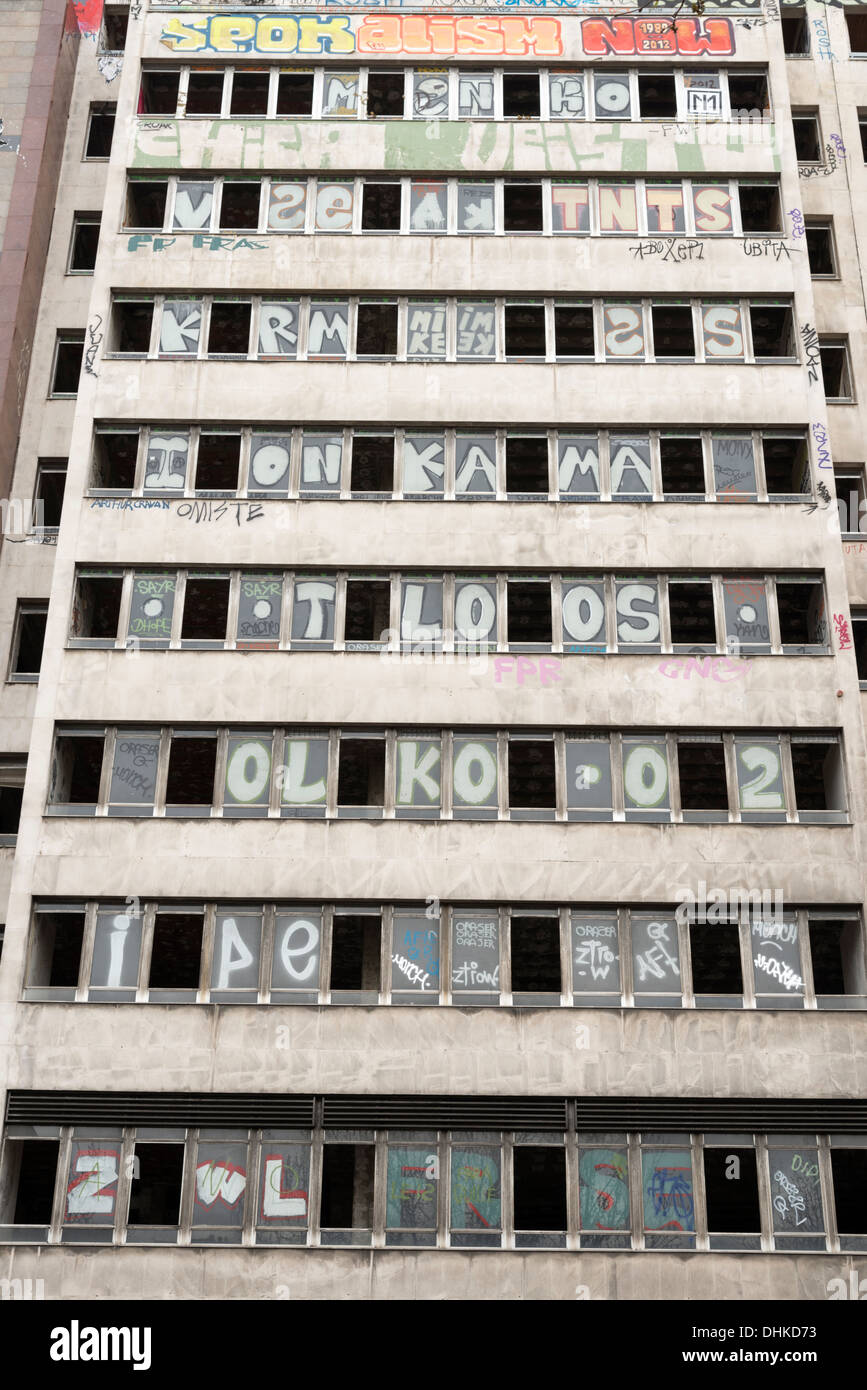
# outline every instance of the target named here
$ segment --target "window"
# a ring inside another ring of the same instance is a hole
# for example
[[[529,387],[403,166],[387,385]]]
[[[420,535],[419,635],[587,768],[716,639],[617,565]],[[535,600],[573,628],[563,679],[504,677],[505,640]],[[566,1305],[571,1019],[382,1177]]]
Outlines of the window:
[[[184,1002],[198,991],[201,971],[203,917],[201,912],[161,911],[156,912],[153,928],[152,948],[148,981],[149,996],[152,1002]]]
[[[222,103],[224,75],[221,70],[193,70],[189,73],[186,109],[186,115],[220,115]]]
[[[34,492],[35,512],[35,524],[51,531],[56,530],[59,526],[65,489],[68,461],[64,459],[40,459],[37,463],[36,479]]]
[[[116,103],[92,103],[90,107],[84,158],[88,160],[108,159],[110,155],[116,114]]]
[[[58,734],[55,743],[55,753],[49,797],[51,803],[57,805],[86,807],[82,814],[92,814],[98,802],[103,758],[104,734],[100,732],[93,734]]]
[[[592,305],[554,305],[555,345],[556,356],[558,360],[571,358],[593,360],[595,351],[595,344]]]
[[[208,355],[247,357],[249,349],[250,335],[251,305],[249,301],[230,301],[214,300],[211,306],[208,345]]]
[[[520,1233],[563,1233],[567,1228],[567,1205],[565,1148],[536,1145],[519,1145],[513,1149],[513,1188],[514,1222],[518,1248],[536,1244],[543,1245],[553,1243],[550,1238],[522,1237]]]
[[[552,819],[556,803],[555,760],[553,740],[511,737],[508,744],[508,804],[512,819]]]
[[[510,646],[526,644],[550,646],[552,639],[551,591],[549,582],[509,580],[507,584],[507,639]]]
[[[857,611],[852,611],[852,631],[857,669],[859,680],[862,684],[867,683],[867,611]]]
[[[794,136],[796,157],[799,163],[821,163],[821,146],[818,114],[807,112],[797,113],[793,111],[792,120]]]
[[[798,654],[807,651],[825,652],[828,648],[828,627],[825,608],[824,587],[821,581],[784,582],[778,579],[776,589],[782,648],[785,653]]]
[[[506,490],[508,494],[525,495],[537,495],[542,498],[547,497],[549,491],[548,436],[507,436],[505,446],[506,468]]]
[[[836,275],[832,221],[823,222],[807,222],[805,228],[806,243],[811,278],[832,277]]]
[[[807,55],[810,50],[810,32],[805,9],[799,8],[788,8],[781,18],[781,23],[784,52],[788,58]]]
[[[752,301],[750,305],[750,317],[754,354],[757,361],[765,359],[790,359],[794,354],[794,335],[791,306]]]
[[[0,845],[11,845],[15,843],[19,824],[26,767],[26,757],[10,755],[0,757]]]
[[[740,949],[740,937],[737,924],[690,922],[689,935],[693,990],[699,1007],[741,1007],[743,1000],[743,978]],[[683,788],[683,772],[681,772],[681,788]]]
[[[16,613],[15,628],[13,634],[9,681],[36,681],[40,670],[48,608],[47,601],[43,603],[19,602]]]
[[[693,650],[716,651],[717,643],[713,586],[709,581],[669,580],[669,613],[672,645],[675,651]]]
[[[75,638],[113,645],[117,636],[123,583],[122,574],[90,574],[85,571],[78,574],[72,624],[72,636]]]
[[[780,202],[779,186],[771,184],[753,184],[741,182],[738,187],[741,215],[742,229],[745,234],[754,234],[781,231]]]
[[[648,120],[663,120],[674,119],[677,115],[677,103],[674,74],[652,71],[638,71],[639,109],[641,117]]]
[[[837,339],[819,338],[819,348],[826,401],[847,401],[853,399],[853,391],[849,360],[848,339]]]
[[[718,1147],[712,1145],[719,1140],[710,1137],[704,1151],[704,1175],[710,1250],[761,1249],[761,1223],[756,1153],[753,1147],[727,1145]]]
[[[658,360],[683,360],[693,359],[695,355],[695,345],[692,310],[690,306],[670,303],[661,304],[657,303],[651,306],[655,355]]]
[[[791,747],[796,806],[799,820],[808,823],[823,823],[845,819],[845,791],[839,743],[834,739],[813,740],[808,737],[793,737]]]
[[[843,537],[852,536],[860,539],[863,532],[867,530],[867,483],[864,468],[856,465],[840,465],[834,467],[834,476],[841,533]]]
[[[24,1233],[25,1238],[47,1240],[52,1218],[52,1212],[60,1145],[57,1139],[18,1139],[9,1138],[6,1145],[4,1171],[4,1199],[0,1213],[0,1219],[7,1226],[31,1228]]]
[[[867,163],[867,117],[859,111],[859,130],[862,153],[862,159]]]
[[[241,436],[236,434],[201,433],[199,440],[196,460],[195,487],[197,494],[209,495],[235,493],[238,487],[240,460]]]
[[[180,75],[179,69],[173,70],[143,70],[142,75],[138,115],[175,115],[177,107]]]
[[[660,449],[663,495],[666,500],[694,500],[705,496],[705,480],[702,441],[700,436],[670,436],[662,435],[660,441]]]
[[[84,351],[84,333],[59,332],[57,336],[51,382],[50,396],[76,397]]]
[[[394,438],[390,435],[377,436],[355,434],[352,441],[351,474],[350,488],[353,495],[391,495],[394,487]]]
[[[183,618],[181,630],[181,641],[197,645],[222,645],[226,639],[230,586],[229,579],[188,575],[183,606]]]
[[[363,231],[396,231],[400,229],[401,213],[401,186],[399,182],[378,183],[365,181],[363,185],[362,220],[361,225]]]
[[[332,1003],[375,1003],[379,996],[380,986],[382,927],[380,913],[369,914],[346,912],[336,912],[333,919],[330,980]]]
[[[684,822],[699,823],[722,823],[728,821],[728,797],[724,750],[721,739],[696,737],[677,739],[677,750],[681,803]]]
[[[390,583],[386,581],[365,579],[348,579],[346,585],[346,609],[344,634],[346,642],[376,643],[384,643],[389,625],[390,599]]]
[[[852,1148],[834,1145],[831,1149],[831,1161],[837,1229],[841,1239],[841,1249],[863,1249],[863,1240],[848,1242],[845,1237],[862,1236],[867,1230],[867,1205],[864,1200],[867,1189],[867,1148]]]
[[[145,356],[149,352],[154,308],[153,302],[145,300],[122,300],[115,300],[113,312],[114,351],[120,354]]]
[[[127,1243],[137,1243],[147,1237],[154,1238],[162,1234],[153,1228],[177,1227],[180,1217],[181,1188],[185,1146],[181,1143],[150,1143],[137,1141],[134,1148],[127,1224],[129,1228]]]
[[[543,304],[516,304],[507,302],[505,306],[505,353],[507,358],[520,360],[533,359],[544,359],[546,351],[545,309]]]
[[[404,113],[404,71],[373,70],[369,68],[367,90],[367,118],[402,118]]]
[[[767,74],[757,72],[742,72],[729,69],[728,77],[729,98],[732,117],[736,119],[767,119],[770,114],[770,106]]]
[[[808,926],[814,988],[819,1008],[840,1006],[840,996],[846,996],[859,1007],[864,1007],[867,1002],[867,981],[863,940],[857,915],[842,915],[836,918],[832,912],[810,912]]]
[[[236,66],[233,76],[230,109],[230,115],[256,115],[263,116],[267,114],[270,79],[270,71],[266,69],[260,71],[247,69],[239,70]]]
[[[313,107],[314,72],[285,71],[279,73],[276,115],[311,116]]]
[[[74,999],[79,979],[85,924],[85,910],[44,910],[40,908],[35,913],[34,929],[26,979],[28,998]]]
[[[557,916],[551,915],[528,916],[512,914],[510,922],[511,978],[513,1003],[517,1006],[526,1005],[545,1006],[559,1003],[561,991],[560,925]]]
[[[531,71],[524,73],[504,73],[502,81],[503,89],[503,118],[530,119],[540,117],[539,74]]]
[[[131,491],[134,485],[139,439],[138,432],[97,430],[94,440],[92,487],[96,489]]]
[[[506,181],[503,188],[504,210],[504,230],[508,233],[541,231],[543,226],[542,195],[541,184],[520,184]]]
[[[805,495],[809,492],[811,486],[807,443],[804,435],[762,435],[762,445],[766,485],[770,500]]]
[[[339,737],[339,760],[337,793],[338,815],[343,814],[356,816],[366,814],[376,819],[381,815],[384,801],[385,744],[383,738]]]
[[[323,1245],[356,1244],[369,1242],[373,1224],[375,1149],[373,1144],[343,1144],[326,1142],[323,1147],[320,1223]]]
[[[226,179],[223,183],[219,225],[221,230],[255,230],[259,223],[260,181]]]
[[[101,39],[101,47],[103,51],[114,52],[123,52],[125,48],[129,11],[128,5],[106,5],[104,10],[103,19],[103,29]]]
[[[851,54],[855,56],[867,56],[867,17],[856,11],[849,11],[844,14],[848,35]]]
[[[210,737],[173,732],[170,743],[166,792],[167,815],[194,815],[209,816],[213,800],[217,742],[215,737]]]
[[[358,313],[356,343],[356,357],[378,357],[393,358],[397,352],[398,318],[398,307],[396,302],[379,302],[361,301],[358,306]]]
[[[73,227],[68,266],[68,273],[92,273],[95,267],[100,228],[100,214],[75,213],[73,221]]]

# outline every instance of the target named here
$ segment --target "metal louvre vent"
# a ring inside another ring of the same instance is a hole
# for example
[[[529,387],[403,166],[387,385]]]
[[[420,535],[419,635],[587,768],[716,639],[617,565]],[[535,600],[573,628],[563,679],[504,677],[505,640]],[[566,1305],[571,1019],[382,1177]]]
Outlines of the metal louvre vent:
[[[235,1126],[241,1127],[276,1126],[311,1127],[313,1122],[313,1096],[308,1096],[178,1093],[124,1093],[49,1091],[30,1092],[12,1091],[7,1100],[7,1123],[100,1124],[114,1125]]]
[[[566,1130],[566,1098],[448,1096],[330,1096],[324,1098],[323,1128],[377,1128],[426,1127],[443,1129]]]
[[[867,1132],[867,1100],[799,1100],[756,1098],[697,1098],[675,1097],[630,1098],[612,1097],[594,1098],[582,1097],[576,1101],[576,1127],[578,1131],[609,1130],[685,1130],[708,1133],[731,1130],[751,1131],[761,1133],[790,1132]]]

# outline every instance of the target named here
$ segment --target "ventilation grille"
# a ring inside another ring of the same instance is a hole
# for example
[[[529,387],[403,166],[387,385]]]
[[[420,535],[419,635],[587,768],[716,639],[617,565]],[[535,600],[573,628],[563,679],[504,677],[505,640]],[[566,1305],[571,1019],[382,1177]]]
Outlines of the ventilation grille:
[[[578,1131],[609,1130],[671,1130],[707,1132],[742,1130],[761,1133],[798,1132],[867,1132],[867,1100],[803,1100],[744,1098],[582,1098],[576,1101],[576,1126]]]
[[[326,1128],[378,1127],[382,1128],[425,1127],[447,1129],[566,1130],[566,1102],[564,1098],[444,1096],[349,1096],[325,1097],[323,1123]]]
[[[151,1093],[25,1092],[9,1093],[7,1105],[7,1123],[24,1123],[195,1126],[224,1126],[247,1127],[268,1126],[311,1127],[313,1122],[313,1096]]]

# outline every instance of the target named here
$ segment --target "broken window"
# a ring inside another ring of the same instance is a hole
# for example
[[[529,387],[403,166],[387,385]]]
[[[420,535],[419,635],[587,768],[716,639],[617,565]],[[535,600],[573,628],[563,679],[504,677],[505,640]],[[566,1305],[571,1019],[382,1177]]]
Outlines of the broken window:
[[[217,745],[216,737],[173,732],[170,742],[166,796],[167,815],[209,815],[214,799],[214,781]]]
[[[383,739],[341,735],[339,743],[339,761],[337,795],[338,814],[367,815],[372,819],[381,816],[384,803],[384,784],[385,744]]]
[[[776,589],[781,639],[784,652],[788,654],[804,654],[823,653],[829,649],[829,629],[822,581],[785,582],[777,579]]]
[[[787,8],[786,13],[781,16],[781,24],[784,52],[787,57],[808,55],[810,48],[810,32],[805,8]]]
[[[23,795],[23,788],[26,771],[26,758],[20,759],[14,756],[4,757],[0,758],[0,844],[9,845],[14,844],[19,825]]]
[[[100,214],[74,214],[72,236],[68,267],[69,273],[92,273],[95,266],[100,230]]]
[[[701,823],[722,823],[728,821],[728,795],[724,749],[721,738],[678,737],[677,748],[681,806],[684,822]]]
[[[505,306],[505,355],[510,360],[544,359],[546,352],[545,310],[544,304],[519,304],[508,301]]]
[[[331,951],[330,984],[332,1002],[339,1003],[361,1002],[376,1003],[380,990],[382,924],[379,912],[368,914],[336,911],[333,920]],[[335,994],[367,995],[366,999],[335,998]]]
[[[354,494],[392,494],[394,483],[394,437],[390,435],[363,435],[355,433],[353,437],[352,446],[350,490]]]
[[[861,683],[867,682],[867,613],[852,612],[852,632],[858,677]]]
[[[379,302],[361,301],[358,306],[356,342],[356,357],[394,358],[397,353],[398,307],[396,302]]]
[[[113,313],[114,323],[114,352],[135,355],[147,355],[150,345],[154,306],[152,301],[116,300]]]
[[[246,69],[242,71],[236,67],[233,76],[230,104],[230,115],[254,115],[263,116],[267,114],[270,79],[270,69],[256,70]]]
[[[853,395],[848,346],[848,339],[819,339],[819,350],[826,401],[851,400]]]
[[[704,498],[706,489],[704,467],[702,441],[700,436],[662,435],[660,441],[660,452],[663,496],[666,501],[675,500]]]
[[[116,115],[116,103],[91,103],[89,115],[84,158],[87,160],[108,159],[110,155]]]
[[[346,583],[346,608],[344,634],[347,647],[357,642],[367,646],[372,643],[379,645],[387,641],[390,611],[390,584],[388,580],[357,579],[349,578]]]
[[[690,922],[689,927],[690,950],[693,990],[701,1007],[741,1007],[743,1000],[743,978],[738,925],[713,922]]]
[[[199,440],[196,460],[195,489],[198,494],[236,493],[238,486],[240,459],[241,436],[237,434],[201,433]]]
[[[36,680],[40,671],[45,634],[48,607],[47,603],[39,604],[19,602],[16,615],[15,628],[13,635],[9,680]]]
[[[639,112],[642,118],[648,120],[668,120],[675,119],[677,115],[677,103],[674,74],[651,69],[638,71]]]
[[[555,753],[553,740],[513,737],[508,741],[508,805],[512,819],[552,819],[556,802]]]
[[[189,450],[189,435],[185,433],[159,432],[152,428],[147,443],[143,486],[145,494],[152,492],[167,493],[182,493],[185,487]]]
[[[127,1243],[157,1240],[165,1233],[155,1228],[172,1228],[169,1233],[174,1241],[174,1229],[179,1224],[184,1154],[184,1143],[150,1143],[137,1140],[134,1149],[127,1224],[130,1229],[127,1235]]]
[[[540,118],[540,80],[537,72],[527,71],[525,72],[507,72],[503,74],[502,82],[503,98],[503,118],[508,119],[512,118],[525,119]]]
[[[535,1143],[531,1145],[516,1145],[513,1151],[513,1193],[514,1225],[516,1233],[527,1232],[527,1236],[516,1235],[518,1248],[534,1245],[565,1244],[565,1236],[560,1241],[538,1236],[534,1238],[528,1233],[563,1233],[567,1227],[567,1204],[565,1151],[562,1146],[556,1147]]]
[[[651,309],[655,357],[658,361],[692,359],[695,355],[695,344],[692,309],[689,305],[665,302],[652,304]]]
[[[750,317],[754,355],[757,361],[764,359],[790,359],[795,355],[794,332],[791,307],[787,305],[778,305],[752,301],[750,305]]]
[[[67,475],[68,460],[58,459],[38,459],[34,495],[34,525],[53,532],[59,528]]]
[[[765,479],[769,500],[795,499],[806,494],[811,488],[808,447],[805,435],[762,435],[762,445]]]
[[[399,231],[401,222],[401,186],[400,182],[376,183],[368,180],[363,183],[362,217],[361,226],[363,231]]]
[[[812,278],[832,277],[836,275],[832,222],[829,220],[824,222],[810,222],[806,224],[805,234],[810,272]]]
[[[208,343],[208,352],[210,356],[218,355],[247,356],[249,350],[250,334],[251,306],[250,301],[225,301],[215,300],[211,307]]]
[[[55,1139],[20,1139],[8,1137],[4,1158],[4,1187],[0,1218],[6,1231],[4,1238],[8,1239],[19,1233],[9,1231],[9,1226],[39,1228],[22,1232],[26,1238],[47,1241],[51,1223],[59,1153],[59,1142]]]
[[[81,571],[78,575],[72,623],[72,636],[78,639],[86,639],[113,644],[117,636],[123,582],[122,573]]]
[[[381,118],[385,117],[402,118],[404,113],[404,74],[402,70],[369,69],[367,83],[367,118]]]
[[[549,490],[548,436],[538,436],[507,436],[505,444],[506,470],[506,490],[509,495],[535,495],[547,497]]]
[[[180,76],[180,70],[146,70],[142,70],[140,94],[137,115],[175,115],[177,107]]]
[[[846,799],[840,748],[836,739],[812,740],[808,738],[794,737],[791,747],[796,806],[799,820],[814,823],[845,820]]]
[[[169,994],[198,992],[201,970],[203,919],[201,911],[194,912],[157,910],[154,919],[148,986],[151,1002],[187,1002],[183,996],[177,1001],[160,993],[165,990]]]
[[[50,396],[76,396],[81,371],[84,349],[84,334],[74,333],[59,333],[57,337],[51,382]]]
[[[222,70],[192,69],[189,73],[185,115],[220,115],[222,106],[224,74]]]
[[[128,184],[125,223],[125,227],[138,229],[159,230],[164,227],[168,188],[168,180],[147,180],[131,179]]]
[[[68,805],[86,804],[91,812],[98,802],[103,756],[104,734],[100,733],[93,735],[58,735],[55,744],[55,754],[49,798],[50,803]]]
[[[103,51],[112,52],[124,52],[129,14],[129,5],[107,5],[104,9],[101,47]]]
[[[323,1245],[365,1245],[370,1244],[373,1222],[375,1151],[372,1143],[351,1144],[326,1142],[323,1147],[322,1168],[322,1188],[320,1210],[321,1241]]]
[[[867,18],[858,12],[848,11],[844,15],[848,34],[851,53],[857,56],[867,55]]]
[[[552,641],[551,592],[550,583],[509,579],[507,583],[507,639],[510,646],[526,644],[541,644],[549,648]]]
[[[708,1229],[710,1250],[759,1250],[761,1246],[761,1225],[756,1154],[754,1147],[729,1145],[717,1147],[706,1144],[703,1156]]]
[[[792,113],[792,120],[796,157],[799,163],[820,163],[822,158],[818,116],[814,113]]]
[[[674,651],[690,650],[716,651],[717,644],[713,587],[710,582],[672,579],[668,585],[671,640]]]
[[[181,638],[182,642],[216,644],[222,645],[226,638],[230,583],[229,579],[189,574],[186,581]]]
[[[860,920],[857,914],[836,917],[831,913],[818,913],[810,912],[808,928],[814,988],[819,1007],[840,1008],[841,1004],[840,996],[850,996],[850,1006],[864,1007],[867,984],[863,937]]]
[[[593,318],[593,308],[591,304],[555,304],[554,309],[555,353],[558,360],[567,359],[576,359],[593,360],[595,353],[595,342]]]
[[[84,909],[63,910],[57,909],[36,909],[27,976],[28,997],[73,1000],[78,986],[85,924]]]
[[[147,817],[152,815],[158,774],[160,743],[160,736],[151,732],[126,729],[118,732],[115,741],[108,798],[110,815],[135,816]]]
[[[220,230],[255,230],[259,224],[260,190],[260,181],[224,179],[222,190],[219,224]]]
[[[559,1004],[561,992],[561,963],[559,918],[555,915],[519,915],[513,912],[510,921],[510,951],[512,999],[516,1006],[527,1004],[539,1006]]]
[[[313,103],[314,71],[292,70],[284,70],[279,73],[278,80],[276,115],[312,116]]]
[[[767,120],[770,115],[770,104],[767,74],[762,72],[746,72],[729,69],[728,74],[729,98],[732,119]]]
[[[506,181],[504,185],[503,197],[504,201],[504,231],[508,233],[541,231],[543,226],[542,197],[542,183],[522,184]]]
[[[862,1236],[867,1230],[867,1152],[866,1148],[845,1148],[834,1144],[830,1151],[837,1229],[840,1236],[842,1249],[863,1250],[863,1240],[847,1240],[847,1237]]]
[[[741,181],[738,186],[742,229],[745,235],[781,231],[781,220],[779,187],[775,184],[761,183],[752,184]]]

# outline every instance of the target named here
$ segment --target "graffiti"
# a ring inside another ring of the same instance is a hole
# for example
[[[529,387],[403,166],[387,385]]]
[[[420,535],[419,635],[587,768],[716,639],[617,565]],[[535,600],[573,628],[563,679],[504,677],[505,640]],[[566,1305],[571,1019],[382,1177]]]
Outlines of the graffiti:
[[[230,237],[197,233],[192,238],[193,249],[205,249],[209,251],[267,250],[266,244],[243,238],[234,239]],[[148,247],[155,253],[160,253],[177,243],[178,238],[141,233],[133,235],[128,238],[126,250],[136,252],[144,247]]]
[[[26,159],[20,155],[20,138],[7,136],[4,133],[4,121],[0,117],[0,150],[6,150],[15,154],[22,158],[23,161],[26,165]]]
[[[66,1220],[99,1216],[109,1217],[113,1215],[120,1156],[116,1150],[79,1147],[71,1162],[71,1176],[67,1186]]]
[[[774,1175],[774,1180],[783,1188],[783,1192],[776,1195],[773,1200],[774,1209],[782,1216],[786,1216],[790,1209],[795,1216],[795,1226],[804,1224],[806,1217],[800,1215],[806,1209],[806,1202],[798,1187],[778,1169]]]
[[[801,326],[801,337],[805,353],[805,364],[807,368],[810,384],[818,384],[821,378],[821,360],[818,336],[815,328],[810,323],[806,323]]]
[[[627,247],[636,259],[643,260],[648,256],[660,256],[662,260],[680,264],[690,261],[700,261],[704,259],[704,243],[695,240],[687,241],[680,241],[674,238],[664,240],[642,240]]]
[[[93,369],[99,347],[103,339],[103,334],[99,330],[103,322],[102,316],[97,314],[95,324],[87,328],[89,341],[84,354],[84,371],[92,376],[97,377],[98,373]]]
[[[831,469],[833,465],[828,446],[828,439],[826,431],[821,422],[814,422],[811,426],[817,450],[819,468]]]
[[[227,516],[231,519],[233,514],[237,526],[260,519],[264,516],[263,508],[258,503],[232,503],[208,501],[197,501],[178,504],[177,515],[181,518],[191,520],[194,524],[219,522]]]
[[[103,0],[73,0],[73,9],[80,33],[83,37],[96,39],[101,27],[103,10]]]
[[[420,986],[421,990],[429,989],[430,979],[429,973],[425,971],[422,966],[408,960],[402,955],[395,953],[392,957],[392,962],[412,986]]]
[[[838,650],[845,650],[852,647],[852,643],[850,634],[849,623],[843,614],[833,614],[833,620],[837,638]]]
[[[805,236],[806,231],[802,212],[798,209],[791,209],[788,214],[792,220],[792,240],[797,239]]]
[[[525,656],[511,657],[494,657],[495,683],[502,683],[503,674],[511,671],[515,675],[518,686],[524,686],[524,675],[533,676],[538,674],[540,683],[544,687],[562,681],[562,664],[559,659],[552,657],[540,657],[537,664],[535,660]]]
[[[762,239],[753,240],[745,239],[742,243],[744,254],[750,257],[771,257],[776,261],[780,260],[783,255],[787,260],[791,260],[791,252],[784,240]]]
[[[171,509],[168,499],[91,499],[90,504],[90,509],[128,510],[154,509],[167,511]]]
[[[830,48],[830,38],[825,20],[817,18],[812,20],[812,25],[816,35],[817,45],[816,56],[820,59],[835,61],[835,55]]]
[[[643,952],[635,952],[634,959],[637,972],[637,983],[642,983],[650,977],[660,980],[667,980],[669,972],[678,978],[680,974],[678,961],[671,949],[672,943],[669,938],[670,923],[662,921],[646,923],[645,934],[651,945]]]
[[[798,166],[799,177],[805,179],[828,176],[834,172],[838,164],[838,155],[840,160],[845,159],[846,155],[845,147],[840,135],[831,134],[829,142],[825,146],[826,162],[820,165],[815,164]]]
[[[106,82],[110,84],[119,74],[122,69],[123,56],[112,54],[110,55],[106,54],[98,57],[97,62],[97,66],[100,73]]]
[[[399,54],[416,55],[521,56],[532,53],[540,57],[559,57],[563,52],[560,20],[550,19],[429,17],[425,16],[330,17],[281,15],[277,18],[229,15],[167,20],[160,36],[160,43],[178,54],[209,52],[284,55]],[[708,50],[704,46],[678,50],[694,54]],[[733,47],[710,51],[734,52]]]
[[[706,53],[732,55],[735,51],[734,29],[728,19],[674,19],[589,19],[581,21],[582,39],[585,53],[590,56],[649,54],[669,53],[695,57]]]
[[[260,1219],[264,1221],[274,1221],[284,1219],[306,1220],[308,1209],[308,1181],[307,1162],[300,1157],[303,1152],[300,1147],[296,1150],[283,1153],[266,1154],[263,1158],[262,1199]]]
[[[209,1160],[197,1165],[195,1175],[196,1204],[209,1207],[216,1201],[230,1209],[236,1207],[246,1188],[246,1174],[243,1168],[232,1163]]]
[[[777,982],[787,991],[794,989],[799,991],[803,986],[804,982],[800,975],[795,972],[790,965],[775,957],[769,957],[761,953],[754,958],[755,967],[761,970],[773,980]]]
[[[672,1229],[679,1230],[690,1228],[693,1211],[692,1177],[690,1168],[668,1167],[661,1166],[653,1169],[650,1183],[647,1189],[653,1215],[664,1219],[662,1224],[655,1223],[654,1229]]]
[[[692,656],[684,657],[668,658],[656,668],[659,673],[670,679],[690,679],[693,673],[698,674],[703,679],[711,678],[718,683],[725,683],[747,674],[749,667],[748,663],[735,661],[727,656],[716,657],[706,656],[701,657]]]

